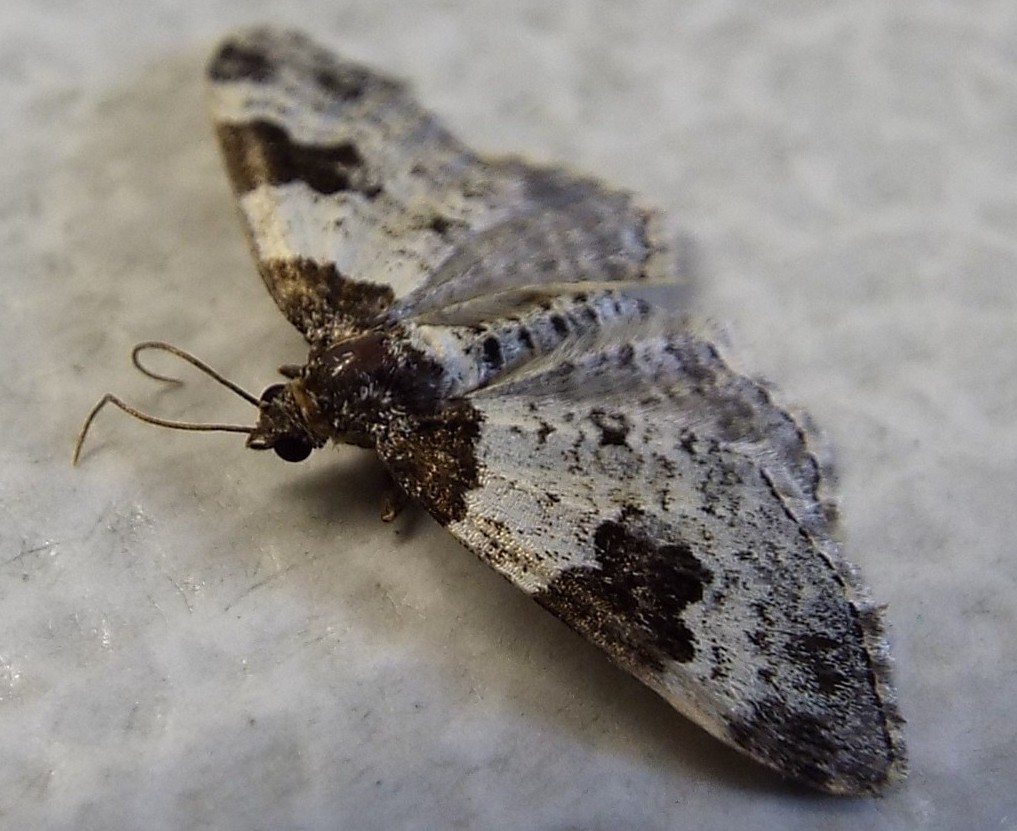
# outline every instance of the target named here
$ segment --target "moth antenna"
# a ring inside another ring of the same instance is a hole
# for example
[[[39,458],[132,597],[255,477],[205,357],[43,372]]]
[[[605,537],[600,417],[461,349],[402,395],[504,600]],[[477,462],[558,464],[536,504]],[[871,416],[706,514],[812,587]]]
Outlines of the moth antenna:
[[[183,383],[180,379],[160,374],[153,371],[144,366],[139,359],[139,355],[142,351],[151,349],[167,352],[189,363],[211,378],[234,392],[255,406],[259,406],[259,399],[215,370],[192,354],[165,342],[149,341],[137,344],[132,351],[132,363],[143,374],[156,380],[178,385]],[[124,411],[129,411],[125,406],[118,404]]]
[[[254,428],[242,425],[177,421],[156,417],[138,410],[111,393],[107,393],[97,403],[89,413],[78,435],[72,458],[72,464],[77,464],[86,437],[96,416],[107,404],[112,404],[138,420],[158,426],[180,430],[234,432],[251,434]],[[182,384],[181,380],[152,371],[141,363],[139,356],[143,350],[157,350],[167,352],[191,364],[202,372],[255,406],[259,405],[259,399],[193,355],[168,343],[156,341],[138,343],[132,350],[131,358],[134,365],[141,373],[156,380],[177,385]]]
[[[72,465],[77,464],[86,437],[96,416],[107,404],[112,404],[138,420],[155,425],[172,429],[195,431],[214,431],[244,433],[251,434],[255,428],[242,425],[188,422],[165,419],[147,414],[134,408],[112,393],[106,393],[97,403],[89,413],[79,432],[72,457]]]

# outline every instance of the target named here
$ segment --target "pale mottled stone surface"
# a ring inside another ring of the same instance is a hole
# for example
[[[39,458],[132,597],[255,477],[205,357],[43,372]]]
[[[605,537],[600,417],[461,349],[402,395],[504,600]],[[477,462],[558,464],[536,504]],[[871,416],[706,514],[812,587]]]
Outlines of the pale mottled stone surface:
[[[1010,2],[834,3],[547,4],[303,3],[286,18],[273,4],[154,2],[132,6],[69,2],[55,8],[14,0],[0,22],[0,272],[6,288],[0,502],[0,819],[14,827],[284,828],[576,827],[1003,828],[1017,821],[1013,710],[1017,366],[1017,13]],[[166,416],[249,419],[245,406],[197,380],[176,391],[134,376],[125,357],[134,341],[163,337],[193,350],[251,388],[271,382],[276,364],[301,359],[301,344],[266,296],[251,265],[200,101],[203,57],[220,32],[257,18],[293,23],[352,55],[404,76],[471,146],[569,162],[664,204],[700,242],[701,307],[726,322],[751,363],[808,407],[839,450],[848,555],[859,564],[888,613],[914,769],[908,784],[881,800],[840,801],[789,791],[706,736],[469,556],[420,514],[385,527],[377,521],[383,485],[370,457],[347,450],[295,468],[245,451],[234,437],[163,433],[105,413],[78,471],[67,464],[74,433],[89,404],[109,387]]]

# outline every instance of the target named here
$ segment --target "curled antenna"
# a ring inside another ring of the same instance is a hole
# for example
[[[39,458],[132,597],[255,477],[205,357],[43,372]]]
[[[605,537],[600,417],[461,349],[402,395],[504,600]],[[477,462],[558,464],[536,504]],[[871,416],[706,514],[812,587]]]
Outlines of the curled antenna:
[[[152,416],[134,408],[112,393],[107,393],[94,406],[83,423],[75,445],[71,464],[77,464],[86,437],[96,416],[106,405],[111,404],[141,421],[163,427],[180,430],[232,432],[251,434],[255,428],[242,425],[177,421]],[[194,366],[208,376],[254,405],[259,406],[259,399],[231,381],[191,354],[170,344],[156,341],[150,341],[137,344],[132,351],[132,363],[142,374],[157,380],[178,385],[182,383],[179,379],[154,372],[143,365],[138,357],[141,352],[147,350],[165,351],[178,357]]]
[[[139,356],[142,351],[149,350],[163,351],[174,355],[189,363],[222,385],[227,387],[253,405],[258,406],[259,399],[222,375],[211,367],[193,355],[168,343],[156,341],[138,343],[132,350],[132,363],[143,374],[154,379],[173,384],[183,384],[180,380],[176,378],[156,373],[144,366],[140,361]]]

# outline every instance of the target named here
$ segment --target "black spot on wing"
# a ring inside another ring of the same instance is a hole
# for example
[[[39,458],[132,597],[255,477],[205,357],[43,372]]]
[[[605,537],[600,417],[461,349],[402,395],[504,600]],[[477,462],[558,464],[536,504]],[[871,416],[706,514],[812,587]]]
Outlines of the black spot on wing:
[[[317,145],[301,144],[293,141],[284,128],[268,121],[258,120],[242,124],[220,124],[218,132],[230,177],[238,194],[242,195],[262,184],[281,185],[300,181],[325,196],[344,191],[353,191],[372,199],[383,190],[380,182],[365,161],[356,145],[348,141]]]
[[[627,417],[622,413],[608,413],[600,409],[591,411],[590,419],[600,431],[600,446],[627,446],[627,437],[631,429]]]
[[[483,342],[484,363],[491,369],[495,370],[499,369],[503,363],[503,358],[501,346],[498,340],[495,336],[488,336]]]
[[[225,82],[246,80],[262,83],[269,81],[274,75],[274,66],[263,50],[252,44],[241,44],[233,42],[226,42],[215,55],[208,66],[208,76],[212,81]]]
[[[595,530],[594,539],[597,567],[570,568],[558,575],[536,599],[629,669],[663,671],[665,660],[688,662],[696,655],[695,636],[681,617],[687,607],[702,600],[705,586],[714,580],[711,571],[702,564],[686,542],[677,537],[672,529],[665,540],[653,522],[644,522],[642,511],[627,507],[617,520],[604,520]]]
[[[434,214],[430,219],[428,223],[428,227],[431,231],[440,236],[447,234],[454,224],[452,220],[440,214]]]

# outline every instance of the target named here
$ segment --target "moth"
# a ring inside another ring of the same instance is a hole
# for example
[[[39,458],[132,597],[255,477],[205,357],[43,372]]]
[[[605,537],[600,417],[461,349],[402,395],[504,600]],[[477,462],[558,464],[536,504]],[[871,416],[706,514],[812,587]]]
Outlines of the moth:
[[[105,403],[168,427],[245,431],[248,446],[296,463],[332,441],[374,449],[397,488],[420,504],[471,551],[711,734],[792,780],[835,794],[876,793],[906,775],[906,757],[879,610],[834,541],[828,472],[812,429],[778,404],[768,386],[732,369],[712,342],[668,302],[681,284],[679,247],[669,241],[661,217],[624,192],[562,169],[475,155],[420,106],[402,83],[329,53],[299,33],[259,27],[223,40],[207,67],[212,110],[225,161],[263,281],[280,309],[310,344],[306,364],[282,368],[285,379],[255,397],[231,385],[259,408],[256,426],[186,425],[146,416],[109,394],[93,410],[78,441]]]

